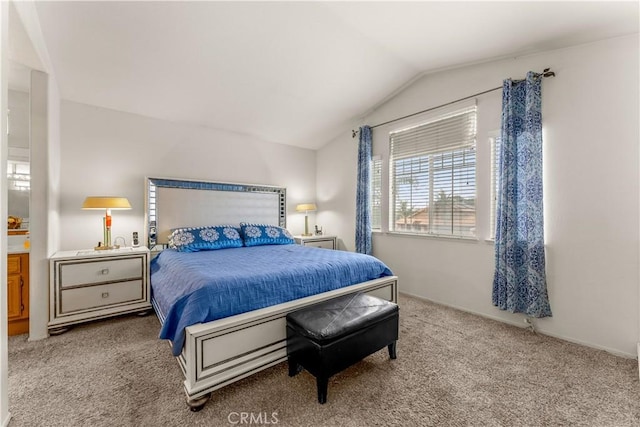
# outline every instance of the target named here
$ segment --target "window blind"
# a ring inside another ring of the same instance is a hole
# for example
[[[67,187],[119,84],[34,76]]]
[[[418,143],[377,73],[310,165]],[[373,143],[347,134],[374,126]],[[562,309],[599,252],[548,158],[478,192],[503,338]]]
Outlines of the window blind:
[[[501,140],[499,136],[490,137],[491,155],[491,175],[492,179],[491,184],[491,198],[490,233],[491,239],[495,238],[497,218],[497,199],[500,186],[499,177],[500,156],[501,150]]]
[[[451,151],[455,149],[475,147],[476,129],[476,107],[473,106],[438,120],[411,128],[391,133],[391,149],[394,154],[394,158],[398,159],[419,156],[424,156],[437,153]]]
[[[465,237],[475,236],[476,214],[476,105],[452,112],[447,115],[438,117],[426,123],[406,129],[390,133],[390,169],[392,199],[390,217],[390,230],[419,234]]]
[[[382,160],[379,156],[373,158],[371,162],[371,226],[372,230],[381,230],[382,194]]]

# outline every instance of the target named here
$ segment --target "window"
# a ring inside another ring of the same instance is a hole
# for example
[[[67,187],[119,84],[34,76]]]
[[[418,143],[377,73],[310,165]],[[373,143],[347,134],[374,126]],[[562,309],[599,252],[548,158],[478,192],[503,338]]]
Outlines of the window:
[[[371,166],[371,226],[372,230],[381,230],[381,220],[382,202],[381,198],[382,194],[382,159],[378,156],[372,157]]]
[[[476,222],[476,107],[473,105],[436,118],[426,123],[407,129],[390,133],[390,173],[391,189],[390,230],[415,234],[463,237],[475,237]]]
[[[26,162],[9,160],[7,166],[7,182],[9,190],[28,191],[30,188],[30,164]]]
[[[491,150],[491,199],[490,232],[491,239],[495,239],[497,207],[497,199],[499,188],[499,171],[500,159],[501,141],[500,136],[493,136],[489,138]]]

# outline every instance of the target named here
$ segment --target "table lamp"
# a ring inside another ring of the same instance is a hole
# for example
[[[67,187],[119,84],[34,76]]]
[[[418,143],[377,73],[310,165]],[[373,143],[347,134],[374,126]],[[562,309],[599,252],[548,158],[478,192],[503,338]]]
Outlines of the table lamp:
[[[317,209],[316,204],[314,203],[307,203],[303,204],[298,204],[296,207],[296,211],[301,212],[305,212],[305,229],[303,234],[301,235],[306,236],[310,236],[313,234],[309,233],[308,224],[308,212],[311,211],[316,211]]]
[[[102,250],[115,249],[111,244],[111,229],[112,223],[111,214],[111,210],[128,210],[132,208],[127,198],[123,197],[101,196],[87,196],[83,203],[82,209],[87,210],[92,210],[105,209],[105,216],[103,219],[103,232],[104,240],[93,249],[98,250]]]

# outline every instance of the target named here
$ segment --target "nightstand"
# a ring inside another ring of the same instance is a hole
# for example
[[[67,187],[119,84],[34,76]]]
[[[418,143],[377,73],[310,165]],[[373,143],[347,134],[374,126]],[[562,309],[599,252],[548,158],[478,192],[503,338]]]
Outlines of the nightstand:
[[[337,237],[328,235],[314,235],[310,236],[293,236],[296,243],[304,246],[308,246],[329,249],[337,249]]]
[[[108,250],[86,250],[57,252],[50,259],[50,304],[48,328],[52,334],[62,332],[72,325],[117,315],[150,310],[149,265],[149,250],[145,247]]]

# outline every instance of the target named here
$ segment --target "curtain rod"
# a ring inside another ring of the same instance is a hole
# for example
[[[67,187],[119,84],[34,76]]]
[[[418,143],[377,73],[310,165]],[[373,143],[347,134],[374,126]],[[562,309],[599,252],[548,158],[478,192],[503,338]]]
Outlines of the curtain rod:
[[[408,118],[443,107],[462,101],[482,95],[504,88],[501,86],[470,95],[450,102],[449,102],[414,113],[397,118],[381,123],[374,125],[370,127],[371,129]],[[544,78],[551,77],[555,77],[555,73],[546,67],[540,75]],[[360,130],[352,130],[352,138],[355,138],[359,131]]]

